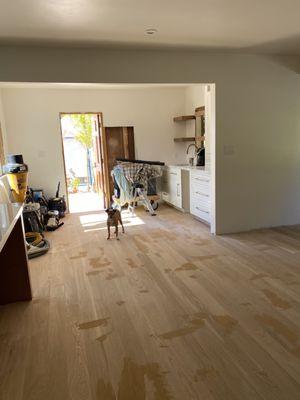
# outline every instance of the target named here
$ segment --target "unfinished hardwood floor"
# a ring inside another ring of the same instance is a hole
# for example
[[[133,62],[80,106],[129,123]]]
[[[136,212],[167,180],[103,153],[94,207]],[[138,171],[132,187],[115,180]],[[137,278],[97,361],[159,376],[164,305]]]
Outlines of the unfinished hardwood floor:
[[[106,213],[74,214],[66,217],[64,228],[48,234],[52,247],[48,254],[30,262],[34,298],[33,302],[12,304],[0,308],[0,400],[140,400],[144,399],[167,400],[171,399],[232,400],[300,400],[300,290],[300,227],[280,228],[219,237],[210,236],[208,228],[191,217],[166,206],[160,208],[157,216],[153,218],[141,209],[135,218],[123,215],[126,233],[117,240],[106,241]]]

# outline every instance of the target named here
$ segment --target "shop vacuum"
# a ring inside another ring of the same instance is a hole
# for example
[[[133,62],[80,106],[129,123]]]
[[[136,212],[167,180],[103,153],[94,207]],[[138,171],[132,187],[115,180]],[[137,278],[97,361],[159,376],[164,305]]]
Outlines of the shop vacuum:
[[[24,163],[22,155],[7,155],[7,163],[3,167],[3,171],[6,175],[9,183],[12,195],[14,202],[21,203],[25,201],[26,194],[28,182],[28,166]]]
[[[60,182],[58,182],[57,190],[56,193],[55,197],[49,199],[48,202],[48,207],[49,211],[58,211],[59,215],[59,218],[63,218],[65,216],[66,208],[66,202],[64,196],[60,197],[59,195],[60,187]]]
[[[50,247],[49,241],[46,240],[42,234],[42,225],[40,221],[39,205],[32,204],[32,206],[24,205],[23,218],[25,229],[25,236],[27,248],[28,258],[38,257],[39,256],[46,253]],[[7,164],[3,166],[3,171],[7,176],[14,202],[23,203],[25,202],[27,194],[28,176],[28,166],[24,163],[22,155],[7,155]]]

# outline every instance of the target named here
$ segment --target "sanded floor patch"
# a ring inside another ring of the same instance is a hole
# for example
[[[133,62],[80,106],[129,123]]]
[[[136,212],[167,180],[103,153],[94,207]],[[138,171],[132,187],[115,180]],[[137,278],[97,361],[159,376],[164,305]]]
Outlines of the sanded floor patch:
[[[213,315],[212,317],[213,319],[222,330],[223,330],[225,334],[231,334],[236,326],[238,325],[238,321],[232,317],[228,315]]]
[[[211,241],[206,239],[195,239],[193,240],[196,245],[199,246],[203,246],[210,245],[211,243]]]
[[[108,332],[107,334],[104,334],[97,338],[96,340],[99,342],[103,343],[108,337],[112,332]]]
[[[194,263],[188,262],[181,265],[181,266],[175,269],[175,271],[186,271],[197,270],[197,266]]]
[[[123,363],[123,367],[120,380],[116,391],[114,391],[112,384],[101,379],[98,380],[97,394],[99,399],[108,400],[122,400],[120,399],[129,400],[144,400],[147,398],[146,387],[146,381],[152,384],[154,390],[153,395],[153,399],[158,400],[171,400],[174,398],[170,391],[166,378],[167,371],[162,371],[158,363],[138,364],[129,358],[124,358]]]
[[[267,277],[269,277],[269,275],[264,273],[256,273],[258,274],[253,274],[251,278],[249,279],[252,281],[253,281]]]
[[[182,328],[181,328],[163,333],[157,336],[160,338],[163,339],[171,340],[175,338],[182,337],[193,333],[199,329],[205,326],[205,319],[206,315],[199,314],[194,318],[190,320],[188,325]]]
[[[103,326],[107,326],[108,321],[110,318],[108,317],[106,318],[104,318],[90,321],[78,324],[77,325],[78,329],[82,330],[83,329],[89,329],[98,327]]]
[[[217,378],[219,375],[219,373],[214,367],[210,366],[208,367],[203,367],[198,369],[195,374],[194,379],[195,382],[209,380]]]
[[[291,344],[296,344],[298,340],[298,335],[294,332],[288,327],[280,321],[275,318],[271,316],[266,314],[261,314],[263,315],[257,315],[256,314],[255,319],[260,322],[260,324],[267,328],[271,329],[276,335],[278,335],[283,338]]]
[[[172,241],[176,240],[177,237],[178,239],[178,234],[175,234],[166,230],[160,228],[158,229],[154,229],[149,232],[149,236],[155,239],[159,238],[164,240],[168,239]]]
[[[217,255],[204,255],[202,256],[192,256],[192,259],[196,261],[201,261],[212,260],[217,258],[221,256]]]
[[[106,277],[105,279],[107,280],[111,280],[119,277],[119,275],[115,273],[110,272]]]
[[[140,236],[134,235],[136,236],[132,236],[132,239],[135,245],[140,252],[144,253],[148,253],[149,250],[148,249],[147,245],[143,244],[146,242],[144,241],[140,234]]]
[[[281,298],[275,293],[267,289],[262,289],[262,291],[272,304],[274,306],[283,309],[287,309],[291,308],[291,306],[289,302]]]
[[[295,356],[299,358],[300,358],[300,346],[296,347],[295,349],[291,350],[291,353]]]
[[[132,258],[126,258],[126,260],[127,264],[131,267],[129,268],[138,268],[142,265],[138,265]]]
[[[85,251],[81,251],[77,254],[79,255],[71,256],[70,259],[72,260],[76,259],[85,258],[87,256],[87,252]]]
[[[89,271],[85,274],[88,276],[92,276],[97,275],[103,272],[104,271],[99,270],[95,270],[93,271]]]
[[[102,268],[108,266],[112,264],[109,260],[105,259],[104,258],[102,262],[101,259],[97,257],[98,258],[89,258],[89,264],[94,268]]]

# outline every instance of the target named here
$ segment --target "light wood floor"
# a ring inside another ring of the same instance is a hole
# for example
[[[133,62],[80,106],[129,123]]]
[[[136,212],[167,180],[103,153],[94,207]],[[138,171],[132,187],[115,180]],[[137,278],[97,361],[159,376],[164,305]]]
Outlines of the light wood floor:
[[[0,400],[113,400],[167,399],[236,400],[300,400],[300,227],[280,228],[220,237],[211,237],[208,228],[191,217],[168,207],[162,207],[155,218],[141,210],[135,220],[124,217],[127,227],[119,242],[114,239],[106,242],[105,213],[81,215],[74,214],[65,218],[65,226],[48,235],[53,247],[47,255],[31,261],[31,271],[34,299],[31,303],[17,303],[0,308]]]

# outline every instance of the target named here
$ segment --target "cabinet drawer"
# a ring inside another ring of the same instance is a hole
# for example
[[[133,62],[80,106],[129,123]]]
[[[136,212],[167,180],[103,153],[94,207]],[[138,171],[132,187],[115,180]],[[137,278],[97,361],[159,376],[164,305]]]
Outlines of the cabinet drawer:
[[[210,213],[209,211],[204,209],[201,205],[194,204],[192,205],[191,206],[191,214],[192,214],[201,219],[207,222],[210,222]]]
[[[209,187],[210,180],[208,180],[210,179],[205,177],[199,176],[192,176],[191,179],[191,184],[194,185],[194,184],[199,185],[205,186]]]
[[[201,209],[205,211],[209,211],[210,209],[210,201],[208,197],[199,195],[192,195],[190,199],[190,208],[199,206],[198,207]]]
[[[190,191],[191,193],[191,197],[198,197],[198,196],[202,198],[206,198],[208,201],[210,198],[210,196],[209,187],[197,184],[193,184],[195,185],[191,185]]]
[[[202,182],[204,183],[209,184],[210,180],[210,179],[209,175],[198,173],[192,172],[191,175],[191,180],[197,182]]]
[[[200,194],[208,196],[210,195],[210,183],[208,182],[195,180],[191,180],[190,185],[190,192],[193,193]]]
[[[167,169],[165,172],[166,176],[170,179],[171,178],[175,179],[179,179],[181,175],[181,170],[176,168],[171,168],[173,169]]]

